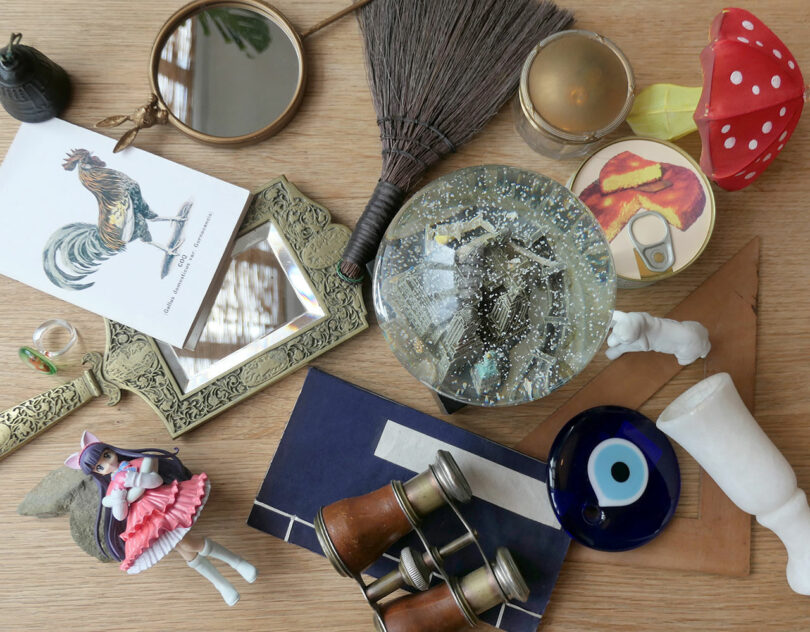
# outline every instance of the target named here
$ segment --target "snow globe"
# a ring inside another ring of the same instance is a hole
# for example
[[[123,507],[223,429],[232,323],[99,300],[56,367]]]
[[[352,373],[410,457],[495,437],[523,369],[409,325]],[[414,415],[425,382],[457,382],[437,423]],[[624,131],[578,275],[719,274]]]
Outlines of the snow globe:
[[[461,169],[429,183],[404,205],[387,230],[376,260],[373,284],[374,304],[380,327],[393,352],[413,376],[446,398],[467,404],[487,406],[514,405],[541,398],[571,379],[586,366],[605,339],[614,308],[616,277],[608,243],[596,218],[567,188],[542,175],[508,166],[488,165]]]

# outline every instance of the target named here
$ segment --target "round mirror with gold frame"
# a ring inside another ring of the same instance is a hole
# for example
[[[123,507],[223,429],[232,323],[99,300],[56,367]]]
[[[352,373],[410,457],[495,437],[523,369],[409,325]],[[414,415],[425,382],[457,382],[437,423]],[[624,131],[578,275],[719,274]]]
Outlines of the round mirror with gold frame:
[[[306,65],[301,38],[286,18],[272,7],[256,0],[196,0],[175,13],[160,30],[153,46],[149,63],[151,88],[158,100],[158,106],[168,111],[169,122],[197,140],[217,144],[239,145],[267,138],[282,128],[294,115],[303,97],[306,78]]]
[[[273,135],[283,128],[296,113],[305,92],[307,67],[302,40],[342,16],[372,0],[360,0],[300,34],[280,11],[261,0],[195,0],[174,13],[159,31],[152,48],[149,65],[149,76],[152,93],[150,101],[132,114],[109,117],[97,123],[97,127],[114,127],[129,121],[135,124],[120,139],[114,151],[119,151],[132,143],[139,130],[157,124],[169,123],[194,139],[212,144],[233,146],[253,143]]]

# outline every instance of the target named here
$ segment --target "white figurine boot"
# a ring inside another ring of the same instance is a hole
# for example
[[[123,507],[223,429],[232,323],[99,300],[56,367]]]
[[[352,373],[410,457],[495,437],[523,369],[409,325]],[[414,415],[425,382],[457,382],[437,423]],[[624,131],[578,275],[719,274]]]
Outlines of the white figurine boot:
[[[243,579],[249,583],[253,583],[256,579],[257,575],[257,571],[255,567],[238,555],[212,540],[205,538],[204,548],[200,551],[200,556],[211,557],[223,561],[237,571]]]
[[[207,558],[199,554],[192,560],[187,562],[188,566],[194,569],[201,575],[210,581],[219,592],[225,601],[229,606],[233,606],[241,599],[239,594],[228,580],[223,577]]]
[[[756,517],[759,523],[773,531],[783,542],[788,552],[787,577],[790,587],[797,593],[810,596],[810,513],[805,492],[798,488],[795,473],[783,455],[767,436],[747,409],[728,374],[719,373],[701,381],[673,401],[658,417],[657,427],[684,447],[737,506]]]

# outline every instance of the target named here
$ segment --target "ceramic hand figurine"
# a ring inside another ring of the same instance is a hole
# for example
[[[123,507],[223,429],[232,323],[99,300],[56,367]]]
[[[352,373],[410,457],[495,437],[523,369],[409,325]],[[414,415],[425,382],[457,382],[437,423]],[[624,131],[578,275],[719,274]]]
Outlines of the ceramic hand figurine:
[[[64,464],[92,476],[98,485],[100,495],[95,531],[99,550],[104,551],[99,535],[99,526],[105,535],[107,549],[115,559],[121,562],[120,568],[131,575],[149,568],[173,550],[177,550],[190,566],[214,585],[228,605],[235,605],[240,595],[211,563],[209,558],[221,559],[240,574],[245,581],[252,583],[256,578],[256,570],[253,565],[212,540],[189,532],[199,516],[208,497],[210,484],[205,473],[192,475],[175,454],[162,449],[131,450],[118,448],[102,442],[86,430],[82,435],[80,451],[70,456]]]
[[[657,422],[658,428],[679,443],[715,481],[734,503],[744,511],[755,515],[759,523],[774,531],[785,545],[788,553],[787,576],[790,587],[797,593],[810,596],[810,513],[805,492],[797,487],[796,475],[789,463],[760,427],[748,410],[727,373],[719,373],[701,381],[673,401],[661,414]]]
[[[656,317],[644,312],[633,312],[627,313],[615,310],[611,326],[612,330],[607,340],[608,348],[606,355],[612,361],[627,352],[640,351],[655,351],[675,355],[680,365],[688,365],[696,360],[707,356],[711,348],[707,328],[695,321],[678,321]]]

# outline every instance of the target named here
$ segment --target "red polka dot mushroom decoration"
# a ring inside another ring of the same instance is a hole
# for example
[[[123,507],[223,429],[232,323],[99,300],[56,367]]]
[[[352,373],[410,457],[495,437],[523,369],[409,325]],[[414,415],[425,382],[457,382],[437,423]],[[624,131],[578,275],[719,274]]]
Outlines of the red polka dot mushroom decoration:
[[[797,125],[805,101],[805,85],[798,65],[788,49],[774,33],[750,12],[740,9],[726,9],[715,18],[711,30],[712,41],[702,52],[700,57],[704,75],[703,91],[694,116],[702,140],[701,169],[721,187],[727,190],[739,190],[756,180],[784,147]]]
[[[755,181],[783,149],[798,123],[808,92],[796,60],[780,39],[760,20],[750,12],[739,8],[728,8],[717,15],[711,26],[711,41],[700,56],[703,73],[703,87],[691,121],[681,121],[681,126],[663,125],[660,116],[666,107],[692,112],[689,102],[697,89],[661,84],[649,87],[638,96],[637,105],[628,120],[636,133],[669,139],[677,138],[697,128],[702,139],[701,168],[719,186],[730,191],[742,189]]]

